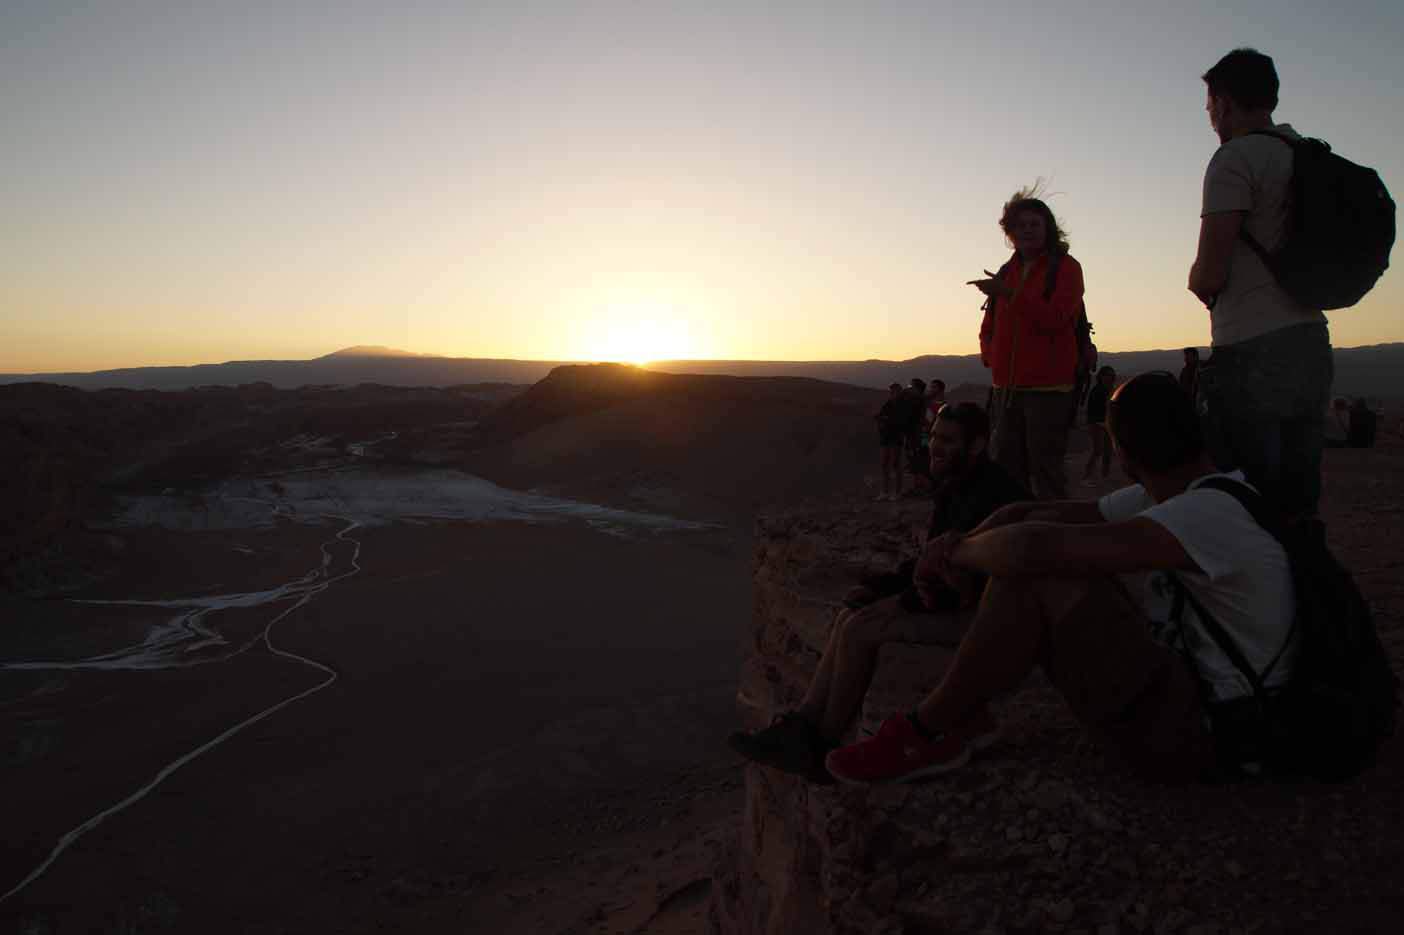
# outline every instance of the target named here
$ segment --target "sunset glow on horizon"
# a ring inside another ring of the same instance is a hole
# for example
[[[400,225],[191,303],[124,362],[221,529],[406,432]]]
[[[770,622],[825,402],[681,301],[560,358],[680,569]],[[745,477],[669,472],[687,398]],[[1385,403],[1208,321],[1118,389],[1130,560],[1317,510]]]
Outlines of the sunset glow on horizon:
[[[992,12],[958,4],[545,4],[416,2],[393,8],[367,2],[217,5],[138,0],[88,6],[54,0],[0,9],[0,114],[8,139],[0,176],[0,373],[33,373],[260,359],[303,359],[362,344],[447,356],[644,363],[677,359],[854,360],[976,353],[981,297],[964,283],[1010,253],[995,223],[1003,200],[1041,177],[1086,274],[1088,312],[1105,351],[1208,345],[1208,315],[1184,287],[1195,248],[1202,172],[1217,143],[1205,117],[1201,73],[1231,47],[1251,44],[1274,57],[1283,83],[1277,117],[1379,172],[1398,198],[1404,190],[1404,155],[1394,118],[1404,91],[1404,6],[1362,2],[1329,11],[1257,0],[1230,10],[1099,3],[1074,12],[1043,3]],[[1337,347],[1404,340],[1404,274],[1390,272],[1360,306],[1330,315]]]
[[[617,306],[608,309],[587,323],[586,331],[592,336],[586,339],[584,359],[623,362],[639,365],[666,360],[703,359],[707,357],[692,341],[685,322],[676,310],[663,303],[643,303]]]

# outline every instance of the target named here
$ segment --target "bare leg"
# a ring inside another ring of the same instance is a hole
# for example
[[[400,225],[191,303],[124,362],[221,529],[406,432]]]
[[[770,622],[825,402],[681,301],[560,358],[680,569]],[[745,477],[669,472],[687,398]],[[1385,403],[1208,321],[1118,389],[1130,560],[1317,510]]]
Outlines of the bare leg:
[[[879,648],[886,642],[930,643],[943,641],[957,618],[945,615],[912,614],[901,607],[900,598],[893,596],[846,618],[831,631],[829,649],[820,670],[825,682],[822,692],[822,716],[817,721],[822,735],[831,742],[840,741],[853,721],[871,684]],[[821,677],[817,674],[806,703],[821,701],[820,696],[815,690]]]
[[[920,723],[935,729],[960,724],[995,697],[1017,688],[1034,668],[1049,626],[1074,609],[1088,589],[1087,581],[1076,579],[993,579],[987,587],[978,612],[941,684],[917,707]]]
[[[1087,480],[1091,478],[1096,463],[1102,454],[1102,450],[1104,438],[1100,426],[1094,423],[1087,426],[1091,450],[1084,470],[1083,479]]]
[[[809,722],[816,725],[820,723],[826,706],[836,658],[839,652],[840,638],[844,625],[857,612],[846,607],[839,612],[830,630],[826,647],[814,676],[811,681],[798,711]]]
[[[900,486],[900,478],[898,462],[896,456],[896,449],[889,445],[883,445],[881,449],[882,487],[881,493],[883,496],[894,495]]]

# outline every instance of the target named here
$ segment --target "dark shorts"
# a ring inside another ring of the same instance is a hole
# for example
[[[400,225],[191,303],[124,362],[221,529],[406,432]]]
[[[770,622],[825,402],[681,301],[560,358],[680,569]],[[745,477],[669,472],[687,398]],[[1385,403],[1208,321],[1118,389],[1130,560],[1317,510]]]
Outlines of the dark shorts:
[[[1191,781],[1209,776],[1217,762],[1201,699],[1199,680],[1179,655],[1151,637],[1148,619],[1115,578],[1093,580],[1080,605],[1051,627],[1040,658],[1043,667],[1078,719],[1148,778],[1172,782]]]

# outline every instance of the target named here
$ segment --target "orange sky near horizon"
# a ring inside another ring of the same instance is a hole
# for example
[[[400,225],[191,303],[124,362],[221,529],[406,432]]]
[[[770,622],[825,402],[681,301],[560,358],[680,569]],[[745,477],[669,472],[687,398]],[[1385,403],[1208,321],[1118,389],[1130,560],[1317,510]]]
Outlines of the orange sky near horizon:
[[[1404,33],[1404,6],[1359,1],[1348,15],[1256,0],[1229,11],[1097,3],[1075,14],[1039,3],[1001,13],[951,6],[720,3],[694,9],[633,4],[416,3],[400,11],[365,2],[211,7],[148,0],[81,9],[41,3],[0,9],[0,118],[8,132],[0,180],[0,373],[42,373],[254,359],[306,359],[362,343],[444,356],[552,360],[859,360],[976,353],[980,296],[964,283],[1009,255],[995,220],[1011,192],[1042,177],[1086,274],[1088,312],[1104,351],[1207,345],[1208,314],[1184,288],[1196,241],[1201,174],[1217,143],[1204,117],[1201,72],[1234,45],[1256,45],[1276,58],[1284,89],[1277,116],[1404,186],[1404,154],[1395,125],[1404,73],[1393,39]],[[1330,315],[1337,347],[1404,341],[1404,280],[1394,273],[1357,307]],[[1008,56],[1007,15],[1044,39]]]

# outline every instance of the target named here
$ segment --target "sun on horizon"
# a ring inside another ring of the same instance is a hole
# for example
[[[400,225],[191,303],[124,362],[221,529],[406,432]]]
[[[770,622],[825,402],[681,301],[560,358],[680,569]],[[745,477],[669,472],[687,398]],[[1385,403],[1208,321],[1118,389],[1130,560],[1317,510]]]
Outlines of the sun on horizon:
[[[694,359],[699,356],[699,349],[692,338],[688,324],[676,310],[662,303],[631,303],[608,306],[590,321],[584,341],[582,357],[591,361],[624,363],[640,365],[666,360]]]

